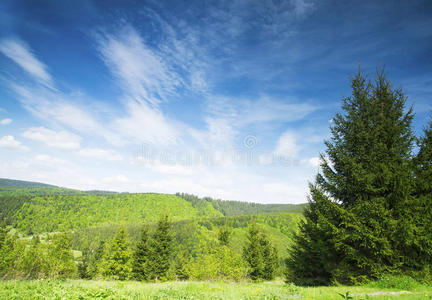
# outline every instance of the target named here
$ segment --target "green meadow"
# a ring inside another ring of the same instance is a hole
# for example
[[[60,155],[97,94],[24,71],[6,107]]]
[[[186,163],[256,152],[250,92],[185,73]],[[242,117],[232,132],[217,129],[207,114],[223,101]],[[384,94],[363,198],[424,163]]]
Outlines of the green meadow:
[[[46,280],[18,281],[13,280],[0,282],[0,299],[7,299],[378,299],[432,299],[432,286],[418,285],[414,287],[410,286],[406,289],[385,288],[366,286],[299,287],[279,281],[256,283],[243,282],[239,283],[219,282],[190,282],[145,283],[130,281],[123,282],[115,281],[56,280]]]

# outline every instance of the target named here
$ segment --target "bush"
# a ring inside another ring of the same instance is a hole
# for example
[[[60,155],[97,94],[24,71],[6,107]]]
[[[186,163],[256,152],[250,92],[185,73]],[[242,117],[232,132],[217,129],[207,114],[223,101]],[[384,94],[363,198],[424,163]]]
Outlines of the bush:
[[[369,286],[378,288],[389,289],[412,290],[420,286],[421,284],[411,277],[406,275],[395,275],[387,274],[382,277],[376,281],[370,283]]]

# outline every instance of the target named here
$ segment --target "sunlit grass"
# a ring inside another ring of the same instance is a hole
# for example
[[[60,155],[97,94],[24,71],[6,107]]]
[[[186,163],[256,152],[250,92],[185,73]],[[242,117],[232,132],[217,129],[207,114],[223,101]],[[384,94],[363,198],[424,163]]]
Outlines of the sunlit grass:
[[[54,280],[14,281],[0,281],[0,299],[343,299],[342,295],[347,293],[355,299],[432,299],[432,287],[420,286],[412,290],[407,294],[393,295],[384,293],[401,291],[396,289],[382,289],[365,286],[349,287],[345,286],[331,287],[314,287],[304,288],[286,284],[281,281],[258,283],[243,282],[239,283],[213,282],[183,282],[149,283],[134,282],[69,280],[64,281]],[[385,294],[377,295],[372,295],[377,292]]]

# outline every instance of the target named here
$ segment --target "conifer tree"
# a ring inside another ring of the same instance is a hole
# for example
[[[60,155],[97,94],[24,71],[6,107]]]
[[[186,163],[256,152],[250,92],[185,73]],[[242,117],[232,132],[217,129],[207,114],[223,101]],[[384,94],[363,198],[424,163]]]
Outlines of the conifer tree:
[[[149,276],[149,256],[150,252],[149,245],[149,237],[148,233],[147,228],[143,227],[141,234],[140,239],[137,243],[133,256],[133,264],[132,266],[134,279],[141,281],[148,280]]]
[[[414,184],[411,165],[413,141],[411,126],[413,116],[411,108],[405,112],[406,98],[400,89],[393,89],[383,73],[379,72],[374,85],[360,73],[352,80],[352,95],[343,99],[343,114],[336,114],[330,129],[332,136],[330,140],[325,142],[327,148],[326,155],[321,155],[321,172],[317,175],[316,182],[310,189],[311,195],[309,199],[310,206],[305,212],[305,221],[300,226],[300,231],[291,252],[291,258],[287,261],[289,278],[297,284],[329,284],[335,281],[342,283],[358,283],[379,277],[384,273],[400,268],[404,263],[402,253],[406,243],[402,235],[406,228],[407,206],[414,203],[411,195]]]
[[[87,269],[88,277],[91,278],[96,278],[99,273],[100,269],[101,262],[105,252],[106,242],[103,240],[101,240],[96,248],[97,249],[92,250],[90,254],[89,260],[89,264]]]
[[[125,280],[129,279],[131,276],[132,269],[131,265],[132,255],[129,242],[127,236],[126,230],[124,228],[120,228],[120,229],[113,238],[105,249],[104,255],[101,264],[101,273],[104,277],[112,279]]]
[[[277,249],[276,249],[264,235],[261,235],[261,243],[263,259],[263,266],[262,275],[263,279],[268,280],[272,280],[275,278],[277,270],[279,266],[279,258]]]
[[[248,241],[247,245],[243,249],[243,256],[246,262],[248,263],[250,271],[249,270],[249,275],[252,280],[256,280],[261,279],[264,265],[260,243],[259,229],[254,221],[249,228],[248,237],[247,235]]]
[[[74,261],[74,258],[71,249],[71,245],[70,236],[63,233],[54,235],[52,239],[52,244],[49,248],[49,253],[48,257],[52,263],[50,277],[55,278],[70,278],[75,276],[77,272],[77,267]]]
[[[149,261],[150,279],[162,280],[163,281],[168,279],[168,272],[171,266],[172,257],[173,251],[173,243],[172,245],[173,238],[171,230],[171,224],[167,215],[163,215],[159,220],[155,231],[150,242],[150,256]]]
[[[243,257],[249,266],[249,277],[253,280],[257,280],[261,279],[270,280],[274,279],[277,269],[279,266],[279,260],[277,250],[260,230],[254,221],[249,228],[248,238],[248,242],[243,249]]]

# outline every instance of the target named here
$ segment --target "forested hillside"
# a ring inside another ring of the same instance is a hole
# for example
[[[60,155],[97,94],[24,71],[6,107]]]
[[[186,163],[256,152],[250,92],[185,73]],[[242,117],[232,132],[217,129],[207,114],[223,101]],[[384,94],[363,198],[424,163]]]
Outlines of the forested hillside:
[[[245,254],[245,247],[253,241],[251,234],[257,235],[258,245],[248,247],[261,247],[271,255],[267,264],[270,269],[256,278],[270,278],[281,275],[288,248],[303,216],[299,213],[305,205],[268,205],[217,200],[208,197],[202,198],[187,194],[178,194],[174,195],[145,193],[138,194],[128,193],[115,193],[100,191],[82,191],[57,187],[43,187],[30,185],[30,187],[0,187],[1,219],[19,235],[17,240],[4,240],[14,251],[8,250],[10,257],[4,261],[11,265],[4,275],[13,278],[25,276],[33,278],[52,277],[51,272],[62,272],[60,266],[46,269],[41,269],[31,263],[15,265],[14,260],[36,255],[40,261],[49,260],[48,253],[59,251],[56,247],[65,247],[73,250],[75,263],[79,268],[77,272],[70,263],[72,258],[65,260],[59,256],[59,260],[68,262],[65,272],[70,275],[76,271],[82,278],[111,277],[111,266],[105,266],[108,262],[97,259],[109,256],[117,247],[128,250],[122,254],[129,258],[131,249],[136,249],[141,243],[143,228],[148,232],[157,232],[161,216],[168,216],[170,232],[166,234],[172,242],[168,259],[170,268],[163,275],[165,279],[174,278],[208,279],[224,278],[237,280],[247,276],[246,262],[242,258]],[[133,275],[126,264],[115,266],[122,269],[115,274],[129,274],[125,278]],[[60,232],[65,232],[67,236],[55,238]],[[213,267],[204,271],[202,263]],[[251,223],[258,228],[251,233]],[[126,244],[115,246],[114,241]]]
[[[7,223],[25,234],[59,231],[73,230],[110,224],[131,224],[155,222],[162,213],[168,214],[173,221],[200,218],[210,218],[228,216],[236,216],[255,215],[273,213],[301,212],[305,204],[297,205],[243,203],[245,202],[216,200],[209,198],[199,198],[193,195],[183,194],[170,195],[166,194],[150,194],[114,193],[99,191],[92,191],[88,192],[56,187],[36,187],[24,188],[0,187],[0,203],[1,207],[0,218],[5,219]]]

